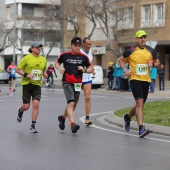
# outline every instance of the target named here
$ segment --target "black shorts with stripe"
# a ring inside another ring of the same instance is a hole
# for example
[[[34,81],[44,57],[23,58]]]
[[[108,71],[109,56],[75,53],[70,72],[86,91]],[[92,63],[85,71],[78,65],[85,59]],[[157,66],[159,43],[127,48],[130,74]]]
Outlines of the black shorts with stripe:
[[[37,85],[31,84],[26,84],[28,85],[23,85],[22,88],[22,99],[24,104],[30,103],[30,102],[32,96],[32,100],[39,100],[40,102],[41,96],[41,87]]]

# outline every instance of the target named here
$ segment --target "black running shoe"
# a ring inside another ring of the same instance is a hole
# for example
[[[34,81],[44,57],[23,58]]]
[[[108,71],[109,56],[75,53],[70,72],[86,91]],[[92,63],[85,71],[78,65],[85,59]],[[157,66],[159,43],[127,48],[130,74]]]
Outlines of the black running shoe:
[[[58,116],[59,126],[60,129],[63,130],[65,129],[65,120],[62,119],[62,116]]]
[[[80,126],[79,125],[74,123],[73,127],[72,125],[71,127],[72,133],[77,133],[77,130],[81,129],[80,128]]]
[[[23,112],[20,111],[20,107],[18,110],[17,122],[18,120],[19,124],[22,120],[22,118]]]
[[[30,133],[38,133],[38,132],[35,127],[36,126],[31,126],[30,129]]]

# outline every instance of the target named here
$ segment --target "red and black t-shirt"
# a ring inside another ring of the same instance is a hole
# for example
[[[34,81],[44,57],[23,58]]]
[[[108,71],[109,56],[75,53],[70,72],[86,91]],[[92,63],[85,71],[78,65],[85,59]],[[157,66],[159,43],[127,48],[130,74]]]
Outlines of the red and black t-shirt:
[[[65,70],[62,81],[63,81],[67,83],[81,83],[82,81],[82,73],[83,75],[82,71],[78,70],[78,66],[88,67],[90,66],[90,62],[88,57],[82,53],[80,52],[77,54],[75,54],[71,51],[70,51],[62,53],[59,57],[58,60],[59,63],[63,63],[63,68],[64,66]]]
[[[48,75],[52,75],[55,68],[52,66],[53,67],[49,66],[47,70],[47,73]]]

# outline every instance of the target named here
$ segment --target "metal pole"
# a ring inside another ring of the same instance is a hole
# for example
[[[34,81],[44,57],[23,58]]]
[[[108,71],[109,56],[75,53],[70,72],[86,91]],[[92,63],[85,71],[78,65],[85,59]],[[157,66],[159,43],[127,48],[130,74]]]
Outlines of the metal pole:
[[[16,0],[14,0],[14,37],[13,50],[13,61],[15,61],[15,50],[16,36]]]

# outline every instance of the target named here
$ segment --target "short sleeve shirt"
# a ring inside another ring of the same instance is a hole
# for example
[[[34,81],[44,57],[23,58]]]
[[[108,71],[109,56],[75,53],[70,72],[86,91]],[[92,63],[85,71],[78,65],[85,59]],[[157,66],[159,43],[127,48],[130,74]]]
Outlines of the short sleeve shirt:
[[[16,75],[16,67],[17,69],[16,65],[9,65],[7,69],[8,70],[10,70],[9,77],[15,77]]]
[[[31,79],[24,77],[22,79],[22,85],[32,84],[41,86],[42,75],[45,70],[46,72],[47,63],[46,59],[40,55],[39,57],[36,57],[31,54],[26,55],[24,58],[23,57],[19,64],[17,68],[24,71],[25,73],[30,74],[34,74],[34,77]]]
[[[130,80],[137,80],[151,82],[150,73],[150,67],[148,67],[148,63],[147,65],[148,60],[154,61],[154,60],[158,59],[157,55],[155,50],[149,46],[146,45],[145,48],[142,49],[137,46],[133,46],[125,51],[123,54],[123,56],[125,59],[125,61],[129,63],[130,70],[132,73],[131,77],[130,75]]]
[[[65,67],[65,72],[64,72],[62,81],[68,83],[81,83],[82,81],[82,73],[83,75],[82,71],[78,70],[78,66],[88,67],[90,66],[90,62],[88,57],[82,53],[80,51],[78,54],[74,54],[72,51],[68,51],[68,52],[63,53],[59,56],[58,61],[59,63],[63,63],[64,69]]]
[[[83,74],[82,82],[87,82],[92,80],[92,74],[84,73]],[[91,48],[88,53],[86,53],[82,50],[84,49],[79,50],[84,54],[87,55],[91,63],[92,63],[93,57]]]

